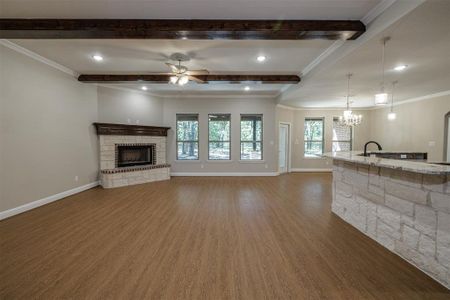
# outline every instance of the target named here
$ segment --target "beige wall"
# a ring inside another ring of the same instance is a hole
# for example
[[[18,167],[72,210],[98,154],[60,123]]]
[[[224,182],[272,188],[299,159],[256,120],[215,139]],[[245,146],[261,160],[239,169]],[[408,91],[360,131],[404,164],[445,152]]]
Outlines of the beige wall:
[[[0,212],[12,208],[55,194],[96,181],[98,174],[98,162],[97,139],[92,123],[97,120],[97,98],[96,87],[79,83],[73,77],[0,45],[0,180],[1,184],[0,199]],[[75,176],[80,178],[75,182]]]
[[[274,125],[275,119],[275,103],[273,99],[204,99],[185,98],[181,99],[164,99],[164,123],[174,129],[176,128],[176,113],[199,113],[199,145],[200,161],[176,161],[176,150],[174,130],[169,131],[168,142],[168,160],[172,165],[171,172],[178,173],[188,173],[207,172],[205,173],[226,172],[230,173],[239,172],[275,172],[277,168],[275,149],[275,129]],[[240,162],[240,113],[248,113],[263,114],[263,162]],[[231,113],[231,161],[208,161],[208,113]]]
[[[292,146],[292,156],[291,169],[329,169],[331,168],[329,160],[322,158],[304,158],[304,144],[303,140],[304,126],[304,120],[308,117],[321,117],[325,119],[325,139],[324,152],[331,152],[332,146],[332,122],[333,118],[341,115],[343,110],[323,110],[309,109],[296,110],[277,107],[276,110],[277,120],[277,124],[280,122],[288,122],[292,124]],[[363,115],[363,123],[355,128],[353,134],[353,150],[359,150],[363,148],[364,143],[370,139],[370,120],[371,116],[369,111],[353,111],[357,114]]]
[[[370,135],[372,139],[380,142],[384,149],[389,150],[408,150],[428,152],[429,160],[440,161],[444,160],[444,134],[445,114],[450,111],[450,95],[430,99],[398,105],[394,107],[397,117],[396,121],[388,121],[387,116],[389,108],[371,110]]]
[[[131,124],[151,125],[158,126],[163,124],[163,104],[161,99],[148,94],[130,90],[121,90],[116,88],[112,88],[99,86],[98,89],[99,122]]]

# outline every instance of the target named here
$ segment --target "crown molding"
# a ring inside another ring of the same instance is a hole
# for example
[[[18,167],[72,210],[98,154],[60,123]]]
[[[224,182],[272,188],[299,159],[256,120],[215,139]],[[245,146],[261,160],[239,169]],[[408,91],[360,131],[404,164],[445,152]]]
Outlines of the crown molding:
[[[137,90],[130,88],[123,87],[107,84],[101,84],[97,83],[93,85],[95,85],[98,87],[110,88],[111,89],[118,90],[126,92],[131,92],[139,94],[144,95],[162,98],[163,97],[158,94],[156,94],[149,91],[145,91]]]
[[[243,95],[235,94],[229,95],[207,94],[193,94],[177,95],[159,94],[158,97],[165,99],[180,99],[193,98],[197,99],[200,98],[202,99],[207,98],[212,99],[210,98],[217,99],[239,99],[237,100],[246,99],[270,99],[274,100],[276,99],[276,95],[269,95],[259,94],[247,95],[241,94]]]
[[[440,92],[426,95],[407,99],[394,103],[393,107],[400,106],[406,104],[423,101],[426,100],[439,97],[450,95],[450,90]],[[382,106],[375,106],[370,109],[373,110],[386,109],[390,107],[389,105],[386,105]]]
[[[406,104],[423,101],[439,97],[450,95],[450,90],[445,90],[447,91],[443,91],[422,96],[407,99],[394,103],[394,107]],[[319,111],[338,110],[342,110],[346,107],[322,107],[324,108],[316,107],[296,107],[290,106],[283,104],[277,104],[276,107],[290,110],[301,111],[309,111],[314,110]],[[352,107],[353,111],[375,110],[384,109],[388,109],[391,105],[386,105],[382,106],[358,107]]]
[[[330,46],[321,53],[310,63],[302,70],[299,76],[302,77],[306,75],[317,66],[324,60],[333,53],[339,48],[345,44],[345,41],[341,40],[337,40]],[[399,0],[384,0],[370,10],[361,20],[365,25],[370,23],[387,9],[395,2]]]
[[[19,53],[20,53],[33,59],[49,66],[63,72],[76,78],[77,78],[79,74],[73,70],[53,61],[42,56],[32,51],[18,45],[8,40],[4,39],[0,39],[0,44]]]
[[[316,107],[294,107],[282,104],[277,104],[276,107],[290,110],[299,111],[333,111],[338,110],[340,111],[345,110],[345,107],[322,107],[324,108]],[[354,111],[364,111],[371,110],[374,108],[370,107],[352,107],[353,112]]]
[[[398,0],[384,0],[378,4],[367,13],[361,20],[365,25],[367,25],[372,22],[372,21],[382,13]]]
[[[427,0],[410,0],[406,1],[392,0],[384,0],[365,15],[362,19],[370,23],[367,27],[367,31],[356,40],[342,43],[342,44],[335,42],[307,66],[304,69],[301,77],[302,81],[297,85],[291,86],[282,93],[277,99],[278,102],[283,102],[292,99],[301,88],[306,84],[313,75],[332,67],[336,62],[350,54],[361,46],[375,37],[397,21],[426,1]]]

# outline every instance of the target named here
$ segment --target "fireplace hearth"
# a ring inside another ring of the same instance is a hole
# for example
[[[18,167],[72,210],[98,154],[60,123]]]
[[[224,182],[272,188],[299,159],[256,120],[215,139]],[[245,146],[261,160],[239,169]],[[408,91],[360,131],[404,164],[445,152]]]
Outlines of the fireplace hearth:
[[[146,165],[155,165],[155,144],[116,144],[116,165],[118,168],[123,167],[137,166]]]
[[[161,127],[137,125],[101,123],[94,123],[99,136],[100,152],[100,179],[102,187],[107,188],[113,188],[145,183],[170,179],[170,164],[166,164],[166,155],[167,131],[171,128],[167,127]]]

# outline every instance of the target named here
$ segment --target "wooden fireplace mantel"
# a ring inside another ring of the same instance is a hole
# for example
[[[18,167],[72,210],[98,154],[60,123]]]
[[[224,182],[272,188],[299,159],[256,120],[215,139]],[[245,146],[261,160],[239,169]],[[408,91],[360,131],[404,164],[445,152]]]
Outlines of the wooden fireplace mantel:
[[[95,125],[98,135],[122,135],[155,136],[167,136],[167,132],[171,127],[160,127],[154,126],[134,125],[125,124],[103,123],[92,123]]]

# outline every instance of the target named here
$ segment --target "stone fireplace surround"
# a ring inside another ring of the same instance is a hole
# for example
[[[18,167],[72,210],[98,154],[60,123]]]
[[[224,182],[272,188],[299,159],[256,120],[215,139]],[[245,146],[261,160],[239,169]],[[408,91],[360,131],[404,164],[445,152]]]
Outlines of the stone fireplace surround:
[[[100,147],[100,181],[103,188],[112,188],[144,183],[170,179],[170,166],[166,161],[166,143],[168,127],[161,127],[134,125],[101,123],[93,123],[96,127],[99,137]],[[153,164],[126,167],[117,167],[117,147],[123,145],[148,145],[154,143],[153,160]]]

